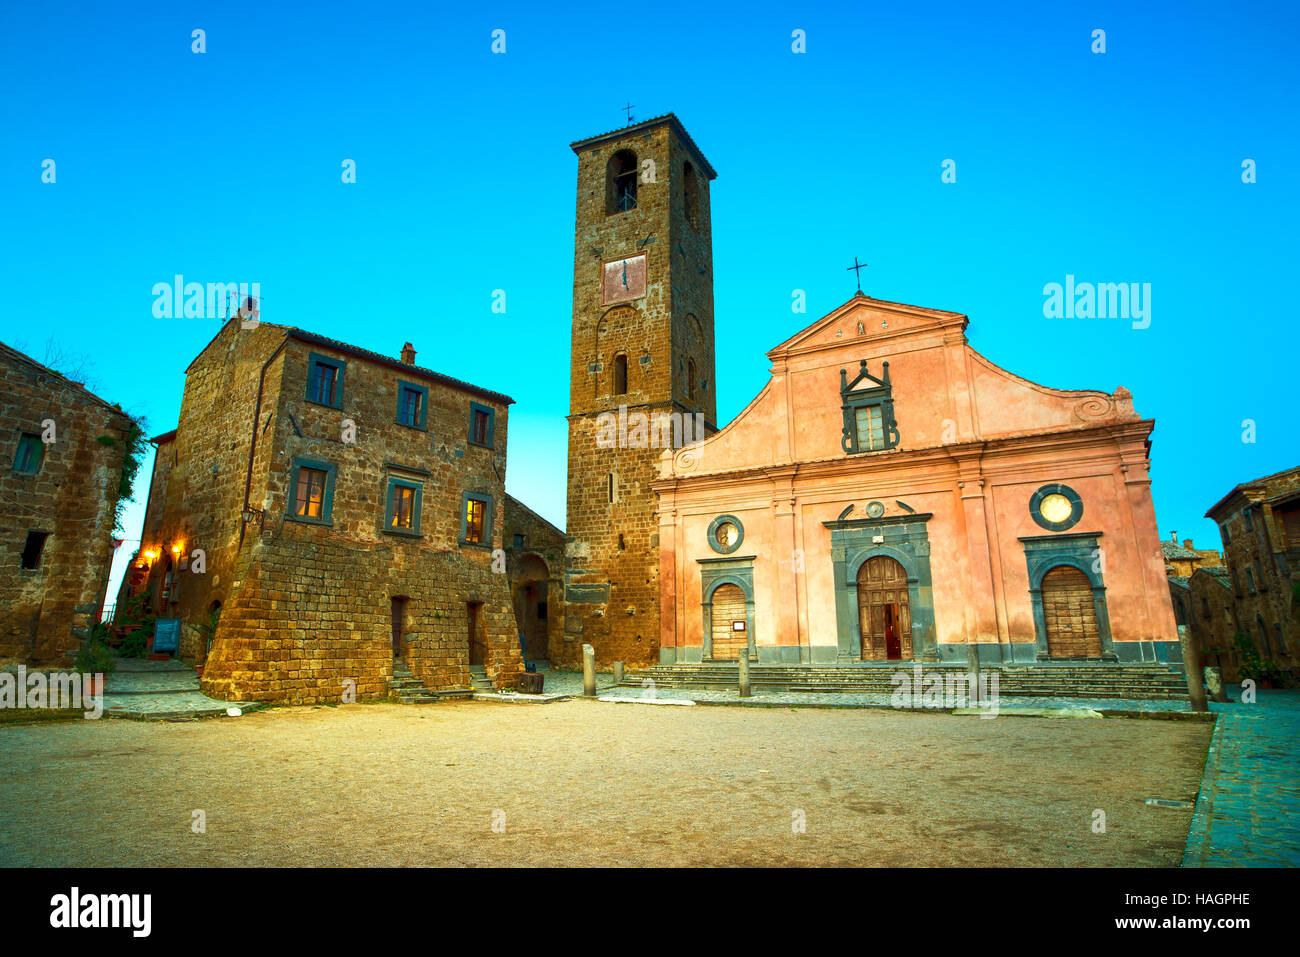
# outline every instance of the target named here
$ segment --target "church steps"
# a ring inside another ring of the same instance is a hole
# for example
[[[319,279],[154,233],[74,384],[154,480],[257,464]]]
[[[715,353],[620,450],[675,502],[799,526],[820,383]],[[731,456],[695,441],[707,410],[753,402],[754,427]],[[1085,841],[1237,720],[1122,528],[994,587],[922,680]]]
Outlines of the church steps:
[[[1093,665],[993,666],[981,668],[982,675],[997,674],[999,694],[1024,696],[1156,699],[1186,699],[1186,685],[1181,673],[1163,665],[1126,665],[1101,663]],[[915,665],[905,662],[837,667],[798,665],[750,665],[750,683],[757,690],[833,693],[894,693],[893,675],[900,672],[913,676]],[[650,667],[626,674],[621,686],[640,689],[646,680],[665,688],[708,690],[733,690],[738,684],[737,666],[723,662]],[[958,665],[921,665],[922,675],[949,679],[967,676],[967,669]]]

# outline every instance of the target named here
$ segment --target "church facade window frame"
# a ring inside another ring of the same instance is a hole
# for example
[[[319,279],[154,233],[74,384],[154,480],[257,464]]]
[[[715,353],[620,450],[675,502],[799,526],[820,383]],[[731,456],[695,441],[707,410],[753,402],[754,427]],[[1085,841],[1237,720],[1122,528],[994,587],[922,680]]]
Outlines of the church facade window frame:
[[[888,361],[883,362],[881,377],[876,377],[867,370],[867,359],[862,359],[857,377],[849,381],[846,369],[841,369],[841,395],[843,420],[842,447],[846,454],[853,455],[883,452],[897,448],[901,439],[895,416]],[[863,448],[858,425],[858,411],[878,409],[880,414],[881,445]],[[859,386],[864,380],[871,384],[864,388]]]

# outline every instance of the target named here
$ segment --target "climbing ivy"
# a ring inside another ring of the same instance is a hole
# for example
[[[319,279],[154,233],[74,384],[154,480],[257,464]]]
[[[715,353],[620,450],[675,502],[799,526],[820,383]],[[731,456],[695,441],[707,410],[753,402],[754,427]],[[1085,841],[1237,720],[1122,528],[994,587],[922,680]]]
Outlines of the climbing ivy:
[[[122,519],[126,506],[134,500],[133,490],[135,480],[143,463],[147,443],[142,423],[132,420],[123,445],[123,455],[114,513],[114,532],[122,531]],[[97,437],[96,441],[105,446],[118,446],[119,440],[112,436],[105,435]]]

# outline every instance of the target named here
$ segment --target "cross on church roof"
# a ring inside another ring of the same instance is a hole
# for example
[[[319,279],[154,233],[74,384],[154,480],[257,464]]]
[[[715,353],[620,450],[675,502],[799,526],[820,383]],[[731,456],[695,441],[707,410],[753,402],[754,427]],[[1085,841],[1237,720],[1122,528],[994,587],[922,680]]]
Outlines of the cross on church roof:
[[[627,120],[627,125],[631,125],[633,121],[633,118],[630,111],[634,106],[629,102],[622,108],[628,113]]]
[[[868,264],[859,264],[855,255],[853,266],[848,267],[847,271],[855,271],[857,282],[857,294],[862,295],[860,276],[860,270],[867,267]]]

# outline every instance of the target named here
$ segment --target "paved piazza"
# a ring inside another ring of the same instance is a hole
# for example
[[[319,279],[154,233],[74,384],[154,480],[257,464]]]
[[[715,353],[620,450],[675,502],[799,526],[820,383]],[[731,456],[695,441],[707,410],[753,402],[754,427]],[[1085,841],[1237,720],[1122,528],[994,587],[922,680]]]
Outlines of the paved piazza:
[[[1147,798],[1194,801],[1212,728],[1203,722],[963,717],[856,709],[676,707],[570,700],[544,704],[462,702],[420,707],[380,704],[264,710],[241,717],[182,722],[102,720],[0,728],[0,865],[845,865],[1178,866],[1183,858],[1192,810],[1146,805]],[[204,812],[206,833],[192,831],[195,810]],[[1097,810],[1105,811],[1105,833],[1093,833]]]

